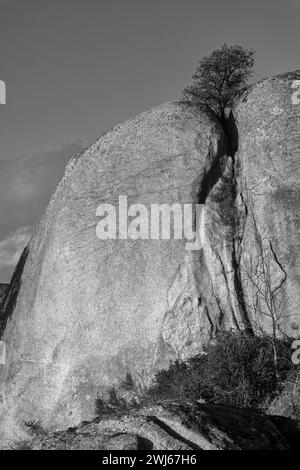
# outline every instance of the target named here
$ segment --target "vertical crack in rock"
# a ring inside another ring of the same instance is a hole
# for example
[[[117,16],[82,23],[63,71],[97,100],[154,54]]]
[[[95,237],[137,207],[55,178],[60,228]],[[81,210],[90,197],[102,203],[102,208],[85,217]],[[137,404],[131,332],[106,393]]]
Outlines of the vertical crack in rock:
[[[217,332],[216,323],[222,323],[223,313],[219,303],[219,299],[213,295],[211,299],[212,307],[202,291],[203,277],[209,277],[203,257],[203,249],[192,251],[186,251],[184,262],[180,266],[169,288],[167,302],[169,307],[165,314],[155,356],[154,364],[156,368],[166,367],[171,360],[182,359],[198,354],[203,351],[203,347]],[[227,159],[227,141],[221,128],[219,128],[220,138],[217,147],[210,144],[206,158],[206,164],[201,174],[193,184],[192,199],[195,204],[204,204],[211,190],[220,178]],[[194,230],[196,227],[196,220],[194,220]]]
[[[245,329],[252,335],[253,331],[250,319],[248,317],[241,276],[241,270],[240,266],[241,258],[241,241],[243,234],[240,240],[240,231],[244,232],[245,219],[247,216],[247,208],[245,204],[243,208],[245,212],[241,211],[241,206],[239,203],[239,197],[243,203],[243,196],[237,192],[237,181],[236,177],[237,169],[237,163],[235,159],[236,152],[238,151],[239,137],[238,130],[233,113],[231,110],[225,126],[225,132],[229,141],[229,151],[233,161],[232,170],[232,186],[231,184],[232,191],[233,209],[235,213],[234,236],[232,243],[233,252],[232,253],[232,263],[234,271],[234,278],[235,294],[237,298],[242,316]]]
[[[172,360],[186,358],[203,351],[203,347],[221,329],[233,329],[245,330],[253,334],[252,326],[247,314],[240,269],[241,244],[247,210],[242,197],[237,191],[235,154],[238,148],[238,132],[233,115],[231,112],[224,126],[220,129],[223,134],[223,141],[217,150],[210,146],[206,161],[206,166],[194,185],[194,202],[203,205],[203,211],[199,229],[202,235],[200,252],[187,252],[185,261],[180,267],[169,289],[168,309],[163,320],[161,334],[158,342],[155,366],[164,367]]]
[[[205,172],[198,195],[198,202],[204,205],[204,219],[202,232],[204,232],[203,257],[210,279],[210,285],[209,294],[203,289],[204,296],[209,310],[210,301],[209,297],[214,296],[219,312],[217,316],[215,306],[212,313],[217,331],[220,327],[246,330],[253,335],[251,323],[248,317],[241,278],[240,264],[241,248],[240,244],[242,240],[247,208],[244,204],[242,195],[238,194],[236,177],[237,167],[235,156],[238,149],[238,131],[232,111],[222,127],[227,139],[227,155],[220,156]]]

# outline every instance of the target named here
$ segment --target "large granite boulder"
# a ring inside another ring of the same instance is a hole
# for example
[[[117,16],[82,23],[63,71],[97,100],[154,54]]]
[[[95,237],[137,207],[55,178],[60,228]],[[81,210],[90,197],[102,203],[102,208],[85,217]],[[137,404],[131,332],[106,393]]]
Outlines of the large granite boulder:
[[[24,251],[13,276],[9,291],[3,301],[0,316],[0,333],[7,349],[7,364],[0,367],[0,440],[3,446],[21,432],[25,421],[41,420],[45,426],[63,429],[93,417],[96,396],[110,386],[120,387],[129,374],[136,384],[146,385],[155,370],[167,366],[170,360],[183,359],[201,352],[203,345],[221,328],[245,329],[257,333],[267,332],[299,336],[299,214],[300,72],[295,72],[264,80],[253,86],[239,98],[224,131],[212,116],[188,104],[178,103],[162,105],[114,128],[81,154],[72,159],[30,243]],[[200,249],[188,252],[185,239],[98,239],[96,231],[100,218],[96,214],[99,204],[113,204],[118,210],[119,196],[128,196],[128,206],[138,202],[150,209],[151,204],[195,203],[204,204],[199,227]]]
[[[101,240],[96,236],[97,207],[105,202],[118,206],[120,195],[128,196],[128,206],[134,203],[150,204],[195,203],[208,168],[226,158],[226,139],[217,121],[197,108],[183,104],[174,103],[160,106],[116,127],[98,140],[82,154],[74,157],[67,166],[65,174],[17,267],[1,315],[1,327],[7,348],[7,363],[0,372],[1,389],[0,430],[2,441],[12,438],[26,420],[40,419],[47,424],[65,427],[93,417],[96,396],[107,386],[118,386],[130,373],[135,382],[145,384],[155,369],[167,365],[169,360],[199,353],[209,330],[209,323],[198,290],[200,274],[199,251],[186,251],[185,239],[157,240]]]

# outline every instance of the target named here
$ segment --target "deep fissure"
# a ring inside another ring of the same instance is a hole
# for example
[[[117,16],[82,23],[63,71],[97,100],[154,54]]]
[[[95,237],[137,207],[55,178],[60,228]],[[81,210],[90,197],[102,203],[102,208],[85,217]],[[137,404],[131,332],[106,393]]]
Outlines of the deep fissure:
[[[231,242],[232,250],[232,254],[231,261],[234,274],[233,282],[234,286],[234,290],[240,313],[242,317],[243,327],[249,334],[253,335],[253,329],[247,313],[246,304],[241,278],[239,262],[239,257],[236,248],[236,241],[235,239],[239,222],[238,211],[236,205],[237,195],[236,168],[236,161],[235,157],[238,149],[239,141],[239,137],[238,130],[233,112],[231,110],[227,117],[219,118],[219,123],[224,133],[227,140],[227,157],[232,159],[231,182],[230,186],[231,194],[231,202],[234,213],[234,217],[233,230]],[[198,194],[198,203],[204,205],[212,189],[223,175],[224,171],[222,159],[222,154],[217,156],[208,169],[204,173],[200,190]],[[226,280],[226,271],[224,274]]]

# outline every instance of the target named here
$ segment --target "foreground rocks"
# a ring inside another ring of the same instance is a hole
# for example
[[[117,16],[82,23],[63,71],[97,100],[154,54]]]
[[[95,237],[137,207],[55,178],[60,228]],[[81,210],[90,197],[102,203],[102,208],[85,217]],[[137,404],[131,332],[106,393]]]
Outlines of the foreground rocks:
[[[141,410],[109,417],[98,418],[89,423],[85,423],[75,428],[60,432],[48,433],[40,427],[35,428],[31,440],[20,442],[19,446],[42,450],[58,449],[63,450],[93,449],[112,450],[256,450],[287,450],[289,446],[286,440],[272,423],[265,417],[253,412],[221,406],[196,403],[181,403],[172,402],[143,408]]]

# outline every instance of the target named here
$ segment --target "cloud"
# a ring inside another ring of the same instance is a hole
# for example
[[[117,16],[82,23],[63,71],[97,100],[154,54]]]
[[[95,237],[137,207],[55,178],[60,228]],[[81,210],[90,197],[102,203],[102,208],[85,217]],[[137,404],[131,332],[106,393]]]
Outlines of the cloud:
[[[7,237],[0,241],[0,282],[9,282],[12,274],[19,260],[23,250],[28,243],[33,233],[33,227],[22,227],[7,236]]]
[[[15,267],[20,257],[23,250],[29,241],[32,235],[33,231],[33,227],[22,227],[1,241],[0,242],[0,267]]]
[[[41,217],[58,182],[63,175],[65,166],[71,157],[83,150],[83,144],[79,141],[63,146],[60,150],[50,151],[42,151],[36,154],[23,156],[17,158],[1,160],[0,165],[0,282],[7,282],[10,278],[21,253],[33,232],[33,228]]]
[[[40,218],[58,182],[63,174],[65,166],[69,159],[75,154],[79,153],[83,150],[83,146],[81,142],[76,142],[66,145],[57,151],[42,151],[36,154],[12,159],[8,159],[0,161],[0,222],[1,226],[0,239],[20,227],[35,225]]]

